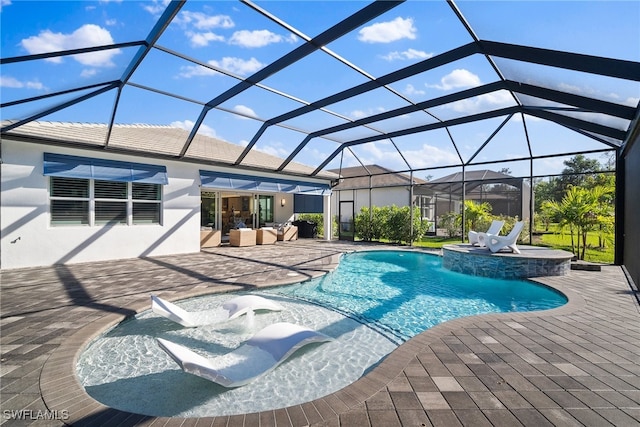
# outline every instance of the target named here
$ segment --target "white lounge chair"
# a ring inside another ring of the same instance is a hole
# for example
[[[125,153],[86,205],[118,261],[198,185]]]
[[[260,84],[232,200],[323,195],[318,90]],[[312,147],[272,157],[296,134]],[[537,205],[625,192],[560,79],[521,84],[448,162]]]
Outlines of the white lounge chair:
[[[522,230],[524,225],[524,221],[519,221],[515,223],[513,228],[509,234],[505,236],[489,235],[486,236],[485,239],[486,246],[494,253],[504,248],[509,248],[515,253],[519,254],[520,252],[516,245],[516,243]]]
[[[276,323],[263,328],[250,339],[235,350],[222,356],[209,359],[194,352],[188,348],[161,338],[157,338],[158,345],[186,372],[209,380],[228,388],[242,386],[271,371],[293,354],[299,348],[312,343],[332,341],[331,337],[299,325],[288,323]]]
[[[249,310],[256,311],[260,310],[277,311],[283,310],[282,306],[271,300],[255,295],[243,295],[230,299],[217,309],[195,312],[188,312],[176,305],[151,294],[152,306],[152,311],[173,321],[185,327],[196,327],[220,322],[230,320],[247,313]]]
[[[490,226],[486,232],[469,231],[468,236],[470,244],[477,246],[484,247],[485,245],[484,240],[487,234],[495,235],[499,235],[500,231],[504,225],[505,221],[497,220],[493,220]]]

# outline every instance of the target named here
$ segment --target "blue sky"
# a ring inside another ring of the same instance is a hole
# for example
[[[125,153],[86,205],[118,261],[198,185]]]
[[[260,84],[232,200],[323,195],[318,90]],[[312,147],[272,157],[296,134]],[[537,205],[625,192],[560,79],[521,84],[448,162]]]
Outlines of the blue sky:
[[[239,81],[232,76],[247,77],[300,45],[305,37],[313,37],[368,4],[361,1],[260,1],[255,4],[289,24],[290,29],[276,24],[238,1],[188,1],[157,44],[198,62],[189,62],[159,50],[152,51],[133,76],[130,82],[175,94],[183,99],[171,98],[133,86],[123,90],[116,119],[117,123],[147,123],[191,128],[204,104]],[[262,82],[263,87],[253,87],[209,112],[199,132],[245,146],[261,125],[264,120],[347,88],[449,50],[473,40],[444,1],[408,1],[326,46],[330,52],[318,51]],[[498,2],[464,1],[456,3],[480,39],[527,45],[635,61],[640,61],[640,2],[570,1],[502,1]],[[2,58],[144,39],[167,4],[161,1],[2,1]],[[332,113],[312,112],[267,130],[255,148],[285,158],[309,132],[404,106],[408,100],[417,102],[498,80],[498,76],[483,57],[476,55],[389,85],[395,92],[382,89],[326,107]],[[0,78],[3,102],[120,78],[136,47],[3,66]],[[373,163],[394,169],[425,168],[460,163],[446,130],[367,143],[352,149],[365,164]],[[639,84],[504,60],[496,60],[505,77],[637,107],[640,96]],[[373,124],[374,129],[357,129],[313,139],[295,160],[315,167],[338,146],[338,142],[433,122],[433,118],[421,112]],[[534,155],[604,148],[601,143],[538,119],[527,118],[526,124]],[[521,117],[514,117],[475,159],[482,161],[528,156]],[[112,91],[40,120],[108,123],[115,95]],[[495,93],[429,110],[439,120],[514,105],[509,93]],[[467,160],[501,123],[503,118],[449,128],[463,159]],[[61,98],[3,109],[2,119],[21,118],[68,98]],[[560,173],[564,158],[536,160],[533,174]],[[528,175],[529,161],[515,161],[492,168],[507,167],[517,174]],[[343,159],[344,167],[358,164],[348,152]],[[345,66],[328,53],[347,59],[354,67]],[[424,172],[436,177],[454,170]],[[220,73],[198,64],[207,64],[226,73]],[[328,167],[339,167],[339,157]],[[293,99],[282,97],[277,92],[289,94]],[[627,123],[615,123],[623,129]]]

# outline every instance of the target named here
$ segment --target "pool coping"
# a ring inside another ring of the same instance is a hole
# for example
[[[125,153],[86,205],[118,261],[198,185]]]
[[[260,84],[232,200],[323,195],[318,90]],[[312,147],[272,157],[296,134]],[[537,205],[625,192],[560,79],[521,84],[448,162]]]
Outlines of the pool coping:
[[[559,308],[539,311],[485,314],[455,319],[437,325],[403,343],[373,368],[353,383],[329,395],[301,404],[279,409],[246,414],[197,418],[210,425],[216,424],[228,425],[234,420],[253,418],[257,420],[268,420],[289,419],[290,424],[297,425],[293,420],[312,412],[317,420],[313,423],[337,420],[342,415],[360,406],[395,379],[419,352],[425,349],[432,342],[449,334],[453,331],[478,321],[507,320],[517,321],[533,317],[566,315],[586,307],[584,297],[572,290],[543,283],[534,277],[528,280],[556,290],[565,295],[569,301]],[[132,310],[137,313],[150,309],[149,297],[145,296],[122,309],[122,313],[108,314],[87,324],[61,343],[44,363],[40,379],[41,395],[48,409],[53,412],[62,411],[69,416],[63,422],[73,425],[133,424],[140,425],[155,423],[156,419],[180,425],[184,420],[196,418],[156,417],[132,413],[108,407],[92,398],[80,383],[76,375],[76,364],[79,356],[86,346],[102,333],[126,319]],[[217,290],[199,289],[181,293],[178,300],[215,293],[231,292],[239,289],[231,284]],[[315,278],[336,268],[342,254],[329,256],[325,264],[325,272],[315,272]],[[374,250],[410,250],[434,253],[415,248],[380,247],[360,249],[353,251]],[[299,278],[290,278],[278,283],[265,284],[259,288],[283,285],[300,282]]]

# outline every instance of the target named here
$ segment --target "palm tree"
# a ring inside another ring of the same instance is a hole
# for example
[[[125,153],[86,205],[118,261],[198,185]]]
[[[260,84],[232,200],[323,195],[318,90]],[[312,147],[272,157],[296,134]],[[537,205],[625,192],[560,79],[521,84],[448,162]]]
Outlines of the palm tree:
[[[544,209],[556,213],[561,217],[560,228],[563,229],[568,225],[571,236],[571,244],[573,253],[577,255],[580,259],[584,259],[587,243],[587,236],[588,232],[604,227],[611,222],[611,206],[605,202],[610,193],[610,188],[598,185],[588,189],[581,187],[569,187],[565,195],[560,203],[548,201],[544,203]],[[577,239],[574,241],[574,232],[575,230]]]
[[[477,230],[479,223],[483,221],[487,221],[489,219],[492,207],[488,202],[478,203],[471,200],[465,200],[465,234],[470,230]]]

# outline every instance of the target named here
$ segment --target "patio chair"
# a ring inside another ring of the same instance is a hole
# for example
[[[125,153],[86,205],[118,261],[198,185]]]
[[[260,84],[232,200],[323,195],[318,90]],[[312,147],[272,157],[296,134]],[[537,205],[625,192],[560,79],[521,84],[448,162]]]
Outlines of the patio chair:
[[[277,230],[272,227],[262,227],[256,231],[256,242],[258,245],[262,245],[275,244],[277,240]]]
[[[515,223],[513,228],[509,234],[505,236],[492,235],[488,234],[485,238],[485,242],[487,247],[494,253],[499,251],[504,248],[509,248],[513,253],[520,254],[520,250],[517,248],[516,243],[524,226],[524,221],[519,221]]]
[[[218,309],[195,312],[189,312],[172,303],[168,302],[157,296],[151,294],[152,306],[152,311],[177,323],[185,327],[195,327],[217,323],[234,319],[246,313],[250,310],[255,311],[261,310],[274,311],[280,311],[285,308],[275,302],[257,295],[243,295],[232,298],[222,304]]]
[[[469,241],[473,246],[485,247],[484,240],[487,234],[495,235],[499,235],[500,231],[504,225],[505,221],[497,220],[493,220],[490,226],[486,232],[469,231],[468,235]]]
[[[230,246],[240,247],[247,246],[255,246],[256,244],[257,234],[256,230],[248,228],[241,228],[237,229],[231,229],[229,232],[229,240]]]
[[[246,342],[236,349],[224,355],[210,359],[196,353],[188,348],[161,338],[157,338],[158,345],[186,372],[206,379],[228,388],[242,386],[271,371],[303,346],[313,343],[332,341],[331,337],[299,325],[284,322],[270,325],[262,329]]]

